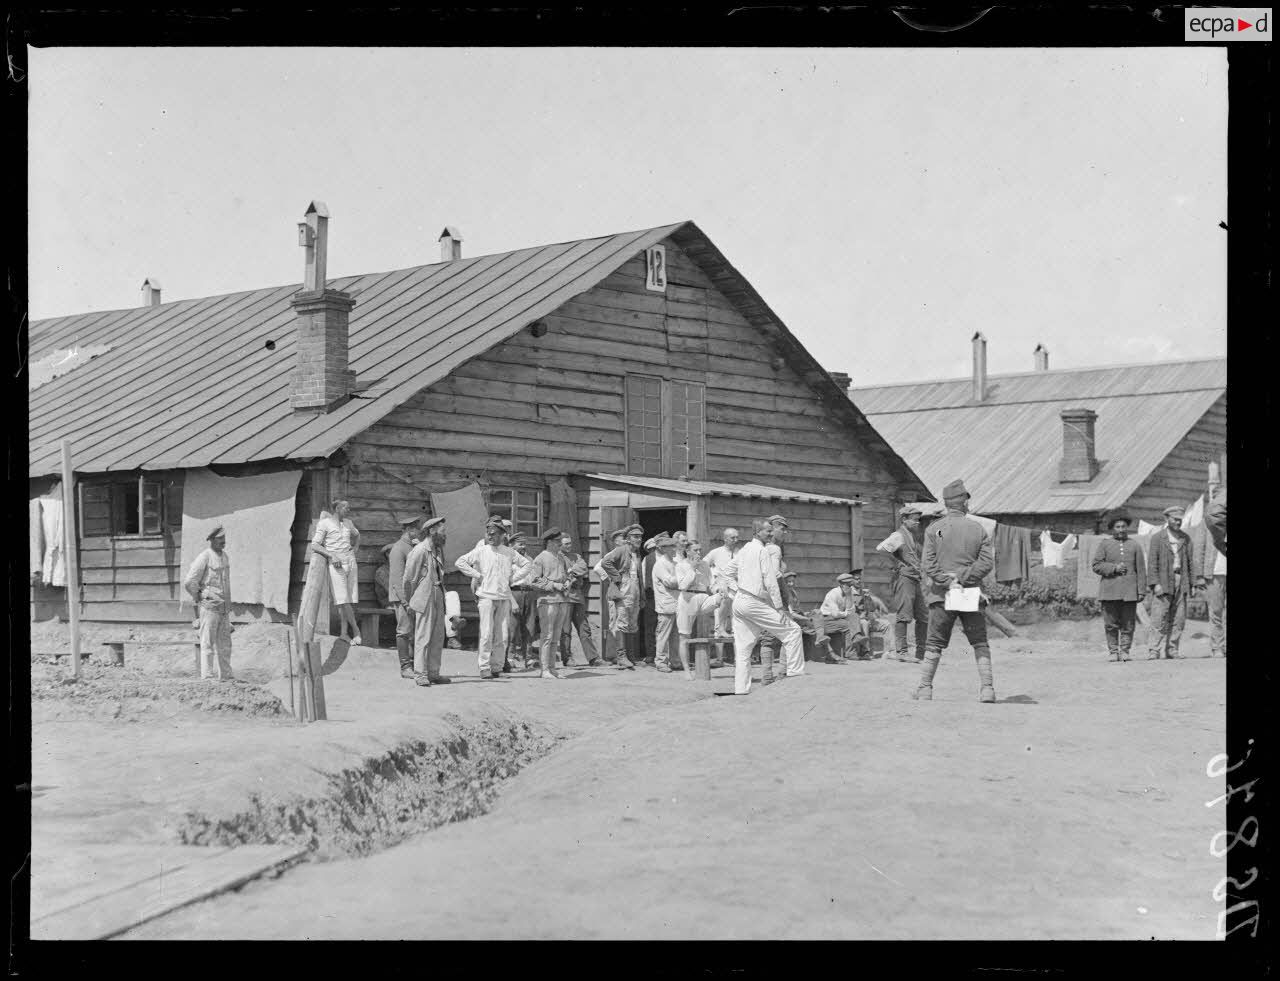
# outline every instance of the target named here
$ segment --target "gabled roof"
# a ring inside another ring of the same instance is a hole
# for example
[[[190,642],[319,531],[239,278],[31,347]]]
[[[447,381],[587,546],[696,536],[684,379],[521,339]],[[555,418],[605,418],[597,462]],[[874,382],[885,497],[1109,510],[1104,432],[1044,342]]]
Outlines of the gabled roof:
[[[298,284],[246,292],[32,322],[29,333],[30,358],[75,345],[110,344],[110,351],[29,393],[29,473],[35,477],[59,471],[59,440],[70,437],[75,468],[81,472],[176,469],[267,460],[325,458],[420,391],[595,285],[650,245],[672,237],[750,322],[774,339],[797,371],[900,482],[914,487],[919,481],[751,287],[691,221],[659,227],[405,269],[329,280],[327,287],[348,292],[357,301],[349,320],[349,366],[357,373],[358,393],[347,403],[325,414],[296,412],[289,406],[289,375],[295,360],[295,315],[290,303]]]
[[[695,496],[720,496],[855,506],[863,506],[861,501],[753,484],[732,484],[699,480],[665,478],[628,474],[594,474],[583,474],[588,479]]]
[[[1201,360],[1034,372],[989,376],[988,397],[980,404],[973,403],[971,378],[850,389],[849,396],[936,494],[952,479],[964,478],[978,513],[1024,514],[1106,510],[1124,504],[1226,390],[1226,359]],[[1095,453],[1101,464],[1100,472],[1087,484],[1061,484],[1057,478],[1062,449],[1061,409],[1078,407],[1096,411]]]

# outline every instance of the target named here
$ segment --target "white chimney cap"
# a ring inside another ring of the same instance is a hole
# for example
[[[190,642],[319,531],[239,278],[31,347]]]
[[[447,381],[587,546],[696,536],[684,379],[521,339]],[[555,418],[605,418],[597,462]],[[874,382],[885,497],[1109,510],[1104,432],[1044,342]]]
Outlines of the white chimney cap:
[[[323,201],[317,200],[313,200],[309,205],[304,214],[308,215],[314,213],[319,217],[326,218],[331,217],[326,205]]]
[[[154,289],[158,290],[162,288],[159,280],[153,277],[147,277],[142,284],[142,288],[147,288],[148,286]]]
[[[463,240],[459,229],[455,226],[446,226],[439,237],[438,241],[447,237],[456,241],[461,241]]]

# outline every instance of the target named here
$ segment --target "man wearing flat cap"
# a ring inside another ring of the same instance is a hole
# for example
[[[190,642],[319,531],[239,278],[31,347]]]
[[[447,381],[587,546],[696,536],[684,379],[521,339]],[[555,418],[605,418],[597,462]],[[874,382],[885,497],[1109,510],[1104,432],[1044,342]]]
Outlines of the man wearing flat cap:
[[[676,564],[677,544],[671,536],[664,533],[656,537],[654,541],[656,556],[651,573],[651,579],[656,618],[655,631],[655,664],[659,673],[672,673],[670,662],[679,594]]]
[[[231,660],[230,585],[230,562],[225,550],[226,536],[222,525],[213,529],[207,537],[209,544],[195,559],[183,580],[183,587],[193,600],[198,612],[198,625],[201,656],[201,677],[227,681],[232,680]]]
[[[421,526],[421,541],[409,553],[402,583],[403,594],[408,597],[407,604],[414,612],[414,682],[423,688],[451,681],[440,674],[445,633],[444,625],[445,611],[443,556],[446,539],[445,517],[434,517],[424,521]]]
[[[781,640],[786,676],[804,676],[803,639],[801,628],[791,616],[782,598],[779,580],[782,573],[775,550],[765,549],[772,539],[773,529],[768,519],[756,519],[752,524],[753,536],[726,567],[725,574],[736,587],[732,611],[735,654],[734,694],[743,696],[751,691],[751,651],[766,631]],[[762,644],[762,666],[766,662]]]
[[[929,625],[919,684],[914,697],[920,700],[932,700],[933,682],[942,652],[948,645],[955,623],[958,618],[965,636],[973,649],[980,681],[980,702],[995,703],[991,658],[985,617],[981,609],[974,611],[946,610],[947,591],[954,588],[977,588],[994,567],[992,542],[982,526],[967,516],[969,495],[962,480],[954,480],[944,488],[943,499],[948,513],[932,524],[925,535],[921,566],[928,585]]]
[[[505,666],[513,599],[511,584],[515,566],[529,562],[504,543],[505,530],[500,518],[495,516],[486,523],[484,539],[470,552],[458,558],[454,565],[471,580],[479,617],[478,669],[481,681],[499,678]]]
[[[543,549],[533,560],[533,571],[530,587],[536,598],[537,613],[541,631],[540,643],[541,679],[560,680],[561,676],[557,671],[557,655],[560,638],[570,620],[571,606],[567,594],[571,587],[571,579],[568,564],[561,551],[562,530],[554,526],[542,533]]]
[[[599,566],[608,582],[606,596],[610,606],[609,626],[614,638],[618,670],[633,670],[636,666],[629,653],[638,653],[637,638],[639,613],[642,602],[642,567],[639,553],[644,537],[640,524],[632,524],[623,529],[623,543],[602,557]]]
[[[1185,625],[1187,603],[1192,586],[1192,550],[1189,536],[1181,528],[1185,508],[1172,506],[1163,510],[1167,525],[1152,536],[1149,545],[1147,584],[1152,593],[1150,609],[1151,614],[1149,659],[1178,658],[1181,635]]]
[[[798,609],[799,601],[795,589],[795,574],[786,575],[780,574],[786,565],[783,556],[783,547],[789,535],[789,522],[782,514],[774,514],[765,519],[769,526],[769,536],[763,548],[780,572],[778,586],[783,610],[791,615]],[[773,666],[781,646],[781,638],[768,629],[761,634],[760,647],[760,656],[762,667],[762,684],[769,684],[774,678]],[[795,665],[788,665],[784,658],[778,673],[779,679],[803,672],[803,656],[802,652],[798,671]]]
[[[914,620],[915,662],[923,661],[927,639],[929,614],[922,581],[921,558],[921,507],[916,504],[906,504],[900,510],[900,525],[894,532],[877,546],[877,551],[888,555],[895,560],[890,580],[891,608],[895,616],[895,658],[901,661],[912,661],[908,644],[908,625]]]
[[[508,630],[507,665],[503,670],[509,670],[513,662],[518,662],[518,666],[522,671],[540,643],[536,631],[536,595],[531,586],[534,570],[532,557],[528,554],[529,540],[523,532],[516,531],[509,534],[507,543],[518,556],[514,561],[511,582],[512,599],[511,618]]]
[[[1147,577],[1146,565],[1141,547],[1127,537],[1132,518],[1125,511],[1117,510],[1108,515],[1107,525],[1112,537],[1102,539],[1094,549],[1092,571],[1100,577],[1099,597],[1104,617],[1104,626],[1110,662],[1129,661],[1136,618],[1137,603],[1145,596]]]

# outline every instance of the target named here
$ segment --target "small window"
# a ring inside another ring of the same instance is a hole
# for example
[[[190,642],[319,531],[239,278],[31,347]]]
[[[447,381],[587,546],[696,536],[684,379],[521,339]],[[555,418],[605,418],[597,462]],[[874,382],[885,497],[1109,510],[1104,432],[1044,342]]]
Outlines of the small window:
[[[628,472],[637,475],[696,479],[705,478],[705,386],[700,383],[665,380],[655,376],[628,373],[625,380],[626,443]]]
[[[161,535],[167,526],[165,518],[165,496],[161,481],[132,477],[99,484],[79,484],[81,537]]]
[[[490,490],[490,513],[511,521],[514,529],[536,540],[541,532],[542,490],[496,488]]]

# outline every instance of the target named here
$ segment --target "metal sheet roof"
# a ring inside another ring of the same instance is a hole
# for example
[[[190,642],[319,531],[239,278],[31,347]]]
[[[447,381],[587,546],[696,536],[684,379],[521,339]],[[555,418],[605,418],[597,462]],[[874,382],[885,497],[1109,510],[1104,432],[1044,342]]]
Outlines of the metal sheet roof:
[[[1226,359],[992,376],[989,398],[979,405],[971,402],[971,379],[850,390],[852,398],[936,495],[952,479],[963,478],[972,495],[971,507],[978,513],[1006,514],[1102,511],[1123,504],[1226,390]],[[1095,453],[1102,467],[1089,484],[1061,484],[1057,477],[1062,448],[1061,410],[1079,407],[1096,411]]]
[[[626,474],[597,474],[584,474],[587,479],[619,483],[649,489],[696,496],[723,496],[855,506],[863,506],[860,501],[760,485],[723,483],[695,480],[685,480]]]
[[[331,279],[326,287],[348,292],[357,300],[349,321],[349,366],[356,371],[359,391],[349,402],[325,414],[294,412],[289,405],[289,375],[295,360],[295,316],[290,301],[300,287],[294,285],[32,322],[29,334],[29,357],[76,345],[111,344],[111,351],[29,393],[29,474],[55,474],[60,467],[59,440],[71,438],[75,468],[82,472],[174,469],[265,460],[325,458],[418,392],[598,283],[642,250],[671,236],[742,311],[747,319],[774,339],[838,417],[908,489],[919,480],[847,399],[843,392],[694,223],[688,221],[659,227],[387,272]]]

